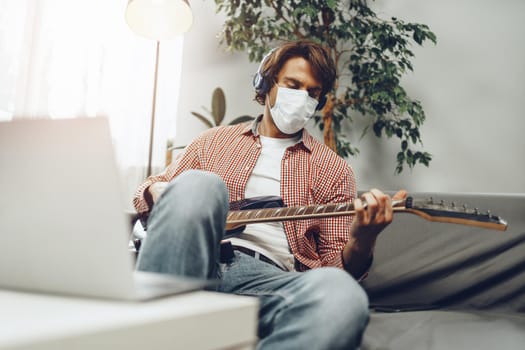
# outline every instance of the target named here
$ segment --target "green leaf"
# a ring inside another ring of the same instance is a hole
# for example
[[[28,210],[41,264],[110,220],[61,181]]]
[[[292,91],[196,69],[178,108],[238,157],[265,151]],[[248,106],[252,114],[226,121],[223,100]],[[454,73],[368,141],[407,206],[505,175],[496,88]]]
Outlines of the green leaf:
[[[404,74],[413,70],[412,60],[415,54],[410,50],[416,44],[421,45],[427,40],[437,43],[436,35],[425,24],[407,23],[398,18],[385,16],[385,20],[377,16],[366,1],[339,2],[334,0],[319,1],[249,0],[216,0],[217,6],[226,17],[220,39],[228,49],[246,52],[250,60],[259,62],[264,54],[283,41],[307,38],[323,44],[338,61],[337,74],[337,91],[332,92],[335,96],[332,113],[332,131],[335,135],[337,150],[341,156],[356,155],[355,149],[340,131],[355,128],[352,116],[359,113],[369,120],[359,138],[372,131],[380,139],[395,135],[401,139],[400,150],[404,159],[398,159],[396,173],[403,171],[405,163],[410,167],[416,164],[428,165],[432,157],[426,152],[408,152],[410,143],[421,143],[420,128],[426,117],[421,104],[415,104],[401,85]],[[316,117],[316,124],[322,131],[325,126],[320,117]]]
[[[226,105],[225,98],[223,90],[219,87],[213,91],[212,100],[212,115],[216,126],[220,125],[223,120],[225,115]]]
[[[191,114],[192,114],[200,120],[207,126],[210,128],[214,127],[213,126],[213,125],[207,118],[200,114],[192,111]]]
[[[228,125],[233,125],[241,123],[248,121],[254,120],[255,118],[251,116],[245,115],[238,117],[229,122]]]
[[[370,124],[366,126],[363,130],[359,139],[360,140],[362,140],[368,132],[368,131],[370,128]]]
[[[330,9],[335,10],[337,3],[337,1],[335,0],[327,0],[326,3],[326,4]]]
[[[379,120],[375,122],[373,126],[373,130],[375,134],[377,137],[381,137],[383,126],[384,128],[384,122],[380,120]]]

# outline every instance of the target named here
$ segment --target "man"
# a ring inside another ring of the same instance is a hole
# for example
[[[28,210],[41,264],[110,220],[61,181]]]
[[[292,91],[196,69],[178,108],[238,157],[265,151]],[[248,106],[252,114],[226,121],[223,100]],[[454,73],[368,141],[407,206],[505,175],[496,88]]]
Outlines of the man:
[[[258,349],[349,349],[358,347],[368,319],[368,301],[365,293],[356,280],[365,275],[371,263],[374,245],[378,235],[392,220],[391,198],[375,188],[355,200],[356,188],[353,172],[344,160],[311,136],[303,128],[336,80],[334,63],[322,47],[311,41],[287,42],[263,58],[254,81],[256,100],[264,106],[264,114],[253,123],[210,129],[194,140],[186,149],[179,161],[166,169],[164,173],[151,177],[138,189],[134,202],[139,213],[148,214],[148,235],[139,254],[137,269],[221,280],[217,291],[260,297]],[[321,204],[353,201],[356,211],[355,217],[346,216],[248,225],[243,233],[231,236],[224,232],[228,203],[262,195],[280,196],[286,206]],[[230,241],[234,250],[233,256],[220,264],[220,241]],[[402,198],[407,195],[401,191],[393,197]]]

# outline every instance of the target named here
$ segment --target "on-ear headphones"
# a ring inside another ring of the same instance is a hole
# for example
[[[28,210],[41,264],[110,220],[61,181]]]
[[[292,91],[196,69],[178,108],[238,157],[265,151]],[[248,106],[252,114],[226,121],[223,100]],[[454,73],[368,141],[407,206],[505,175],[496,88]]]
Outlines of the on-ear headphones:
[[[253,85],[255,89],[258,94],[265,94],[269,91],[271,87],[269,81],[268,83],[268,79],[266,79],[262,73],[262,69],[264,64],[268,58],[276,49],[277,48],[273,48],[264,56],[260,63],[256,73],[255,74],[253,80]]]
[[[268,80],[263,74],[262,69],[264,64],[268,58],[277,48],[273,48],[264,56],[260,63],[256,73],[253,78],[253,85],[257,94],[266,94],[271,88],[271,84]],[[317,104],[316,110],[321,110],[326,103],[326,95],[324,95],[319,98],[318,106]]]

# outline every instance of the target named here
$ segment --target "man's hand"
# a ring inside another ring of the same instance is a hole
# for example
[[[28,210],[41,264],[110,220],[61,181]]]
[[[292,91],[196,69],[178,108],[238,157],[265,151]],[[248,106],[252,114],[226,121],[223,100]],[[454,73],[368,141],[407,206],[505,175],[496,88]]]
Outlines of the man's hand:
[[[377,189],[372,189],[361,196],[354,201],[354,207],[356,214],[351,234],[353,238],[363,242],[370,241],[374,241],[379,233],[393,221],[393,213],[392,200],[397,200],[406,198],[407,192],[403,190],[398,191],[392,198]]]
[[[372,189],[354,201],[355,217],[351,230],[350,238],[343,251],[343,259],[345,267],[354,277],[358,278],[366,271],[369,262],[372,256],[377,237],[382,230],[392,222],[393,218],[393,213],[392,200],[398,200],[406,198],[407,192],[403,190],[398,191],[392,198],[377,189]]]
[[[153,203],[155,203],[166,188],[168,183],[166,182],[156,182],[154,183],[148,187],[147,191],[149,195],[152,202]]]

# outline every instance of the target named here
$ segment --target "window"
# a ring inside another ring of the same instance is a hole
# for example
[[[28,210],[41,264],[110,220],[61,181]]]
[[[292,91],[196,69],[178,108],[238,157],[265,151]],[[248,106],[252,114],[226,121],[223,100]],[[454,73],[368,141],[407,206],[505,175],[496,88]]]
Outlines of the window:
[[[127,0],[110,1],[104,0],[76,1],[64,0],[2,0],[0,4],[0,114],[0,120],[9,120],[13,118],[65,118],[105,116],[109,118],[116,154],[125,184],[128,198],[144,177],[147,163],[155,60],[155,42],[136,36],[126,25],[124,15]],[[175,115],[179,92],[182,52],[182,37],[175,40],[163,41],[160,45],[153,166],[163,167],[167,138],[175,133]]]

